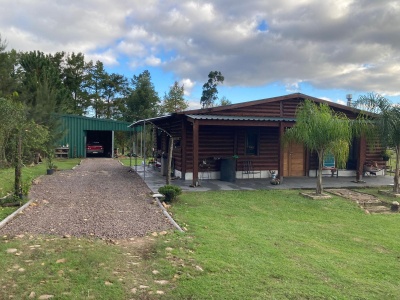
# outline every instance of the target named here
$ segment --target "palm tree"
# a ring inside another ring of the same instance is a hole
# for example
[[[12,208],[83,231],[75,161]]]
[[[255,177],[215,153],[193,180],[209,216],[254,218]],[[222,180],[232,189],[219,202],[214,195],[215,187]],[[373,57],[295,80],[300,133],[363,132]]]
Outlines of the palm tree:
[[[329,153],[333,155],[339,167],[343,166],[347,161],[349,153],[349,147],[352,136],[352,128],[350,120],[342,113],[333,112],[327,104],[317,104],[309,100],[305,100],[298,109],[296,113],[296,124],[285,132],[283,140],[285,144],[292,141],[304,144],[309,150],[314,151],[318,154],[318,173],[316,190],[316,194],[320,196],[323,192],[322,179],[322,171],[324,156]]]
[[[368,136],[378,139],[382,146],[394,149],[396,154],[396,165],[395,170],[393,192],[395,193],[399,193],[399,166],[400,144],[400,106],[397,104],[392,104],[387,98],[375,93],[370,93],[364,96],[360,96],[358,100],[354,104],[354,106],[362,110],[361,116],[365,119],[371,119],[371,112],[373,115],[373,121],[369,122],[371,131],[370,129]]]

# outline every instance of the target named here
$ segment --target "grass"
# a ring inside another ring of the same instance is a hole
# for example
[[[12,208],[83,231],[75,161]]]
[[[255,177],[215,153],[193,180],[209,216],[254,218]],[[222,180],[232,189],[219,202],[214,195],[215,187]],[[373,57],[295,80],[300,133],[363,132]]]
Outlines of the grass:
[[[0,239],[0,268],[2,272],[1,280],[0,299],[28,299],[33,291],[36,295],[35,300],[41,295],[54,295],[54,299],[148,299],[146,294],[152,289],[152,283],[147,283],[149,275],[137,271],[140,266],[147,263],[135,242],[113,245],[100,240],[78,238],[38,237],[21,236],[11,239],[4,237]],[[147,285],[148,289],[139,289],[140,285]],[[16,249],[15,253],[6,253],[11,249]],[[145,243],[152,245],[150,240]],[[131,289],[136,289],[134,294]]]
[[[266,190],[262,191],[225,191],[184,193],[170,209],[176,221],[187,230],[185,234],[176,233],[160,236],[154,241],[149,237],[132,241],[122,241],[116,244],[88,238],[62,238],[47,236],[21,236],[14,238],[3,236],[0,240],[0,287],[0,299],[25,299],[34,291],[37,297],[44,294],[55,295],[55,299],[399,299],[398,279],[400,275],[400,241],[397,237],[400,214],[382,215],[367,215],[355,204],[338,197],[317,201],[303,198],[294,190]],[[157,284],[156,280],[169,280],[167,285]],[[362,192],[375,193],[375,189],[363,189]],[[10,249],[17,249],[15,253],[6,253]],[[156,291],[163,291],[166,295],[158,295]]]
[[[133,158],[126,157],[128,158],[119,158],[119,159],[123,165],[128,166],[132,165],[133,166],[137,165],[138,166],[142,165],[143,161],[143,158],[137,157],[138,158],[132,157]],[[148,162],[151,158],[149,158],[145,160]]]
[[[8,168],[6,169],[0,169],[0,179],[1,177],[0,186],[0,197],[2,197],[13,191],[14,185],[14,168]],[[46,162],[38,165],[32,166],[27,166],[22,168],[22,180],[25,185],[29,185],[31,181],[41,175],[46,174]],[[59,170],[70,169],[79,163],[81,159],[55,159],[54,162],[57,166]]]
[[[46,174],[46,170],[47,168],[45,163],[33,166],[34,167],[27,166],[22,169],[22,184],[23,192],[26,193],[28,192],[31,185],[32,180],[42,175]],[[0,169],[0,197],[4,197],[8,194],[12,193],[14,186],[14,168],[8,168],[6,169]],[[70,169],[79,163],[80,159],[56,159],[55,162],[59,170]],[[19,207],[0,207],[0,221],[2,220],[16,210]]]
[[[305,199],[299,196],[297,191],[233,191],[226,192],[187,193],[180,197],[180,201],[173,206],[173,213],[177,221],[187,227],[188,231],[183,237],[178,235],[170,242],[170,247],[174,249],[171,256],[165,255],[165,241],[160,241],[158,251],[159,255],[154,259],[153,268],[163,266],[162,277],[179,278],[175,289],[170,290],[167,299],[399,299],[398,279],[400,275],[400,242],[397,238],[399,215],[367,215],[354,204],[337,197],[323,201],[316,201]]]

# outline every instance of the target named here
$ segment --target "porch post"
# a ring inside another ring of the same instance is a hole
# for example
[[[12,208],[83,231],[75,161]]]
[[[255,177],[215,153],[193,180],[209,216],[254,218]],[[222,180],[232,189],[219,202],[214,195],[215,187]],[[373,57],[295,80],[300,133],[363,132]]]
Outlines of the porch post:
[[[278,177],[280,180],[282,184],[283,181],[284,161],[284,148],[282,142],[282,138],[284,134],[284,126],[283,122],[279,122],[279,139],[278,152],[279,150],[278,157]]]
[[[357,162],[358,162],[357,166],[356,177],[356,181],[361,181],[362,179],[363,171],[363,167],[365,162],[366,156],[366,140],[365,136],[361,136],[360,138],[359,145],[358,157]]]
[[[199,127],[198,122],[199,121],[195,120],[193,122],[193,179],[192,183],[195,188],[198,184],[198,163],[199,159],[198,155],[199,149]]]
[[[187,143],[186,134],[186,120],[184,119],[182,119],[182,124],[181,128],[182,132],[181,141],[181,165],[182,179],[185,179],[185,175],[187,170],[186,148],[186,141]]]

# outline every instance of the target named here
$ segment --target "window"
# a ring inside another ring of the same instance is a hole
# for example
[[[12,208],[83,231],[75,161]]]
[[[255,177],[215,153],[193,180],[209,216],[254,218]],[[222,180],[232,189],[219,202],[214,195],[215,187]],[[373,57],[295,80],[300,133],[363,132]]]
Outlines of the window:
[[[258,147],[259,135],[258,131],[254,130],[248,130],[246,133],[246,143],[245,148],[246,146],[245,153],[247,155],[258,155]]]

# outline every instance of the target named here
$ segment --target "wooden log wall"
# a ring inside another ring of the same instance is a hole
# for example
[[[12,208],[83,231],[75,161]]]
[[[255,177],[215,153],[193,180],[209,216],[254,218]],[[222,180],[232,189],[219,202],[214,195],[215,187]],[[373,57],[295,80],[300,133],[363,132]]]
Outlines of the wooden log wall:
[[[234,141],[235,127],[204,126],[200,126],[199,133],[199,164],[204,160],[209,164],[212,171],[219,170],[219,165],[218,158],[231,157],[234,155]],[[188,125],[186,133],[187,134],[186,141],[186,171],[191,172],[193,171],[193,137],[192,126]]]
[[[278,102],[273,102],[271,103],[267,103],[256,105],[244,107],[236,109],[233,109],[212,113],[216,115],[241,116],[250,116],[269,117],[280,116],[280,103]]]
[[[251,161],[253,165],[254,170],[274,170],[278,169],[279,163],[279,128],[271,127],[230,127],[208,126],[200,126],[199,139],[199,162],[205,159],[210,166],[210,171],[219,171],[219,162],[218,158],[226,158],[234,155],[238,155],[237,164],[237,171],[242,170],[244,161]],[[260,141],[258,146],[259,148],[259,155],[254,156],[245,154],[246,136],[246,129],[255,130],[259,132]],[[191,127],[187,127],[186,161],[187,171],[190,172],[193,170],[193,143]]]
[[[251,161],[254,170],[277,170],[279,167],[279,127],[265,127],[255,128],[247,127],[243,127],[238,129],[238,154],[239,158],[238,161],[237,170],[243,170],[244,161]],[[246,155],[245,151],[246,149],[246,130],[254,130],[259,133],[258,155]]]

